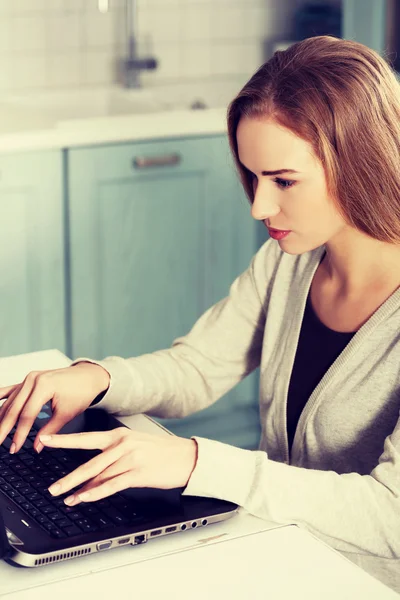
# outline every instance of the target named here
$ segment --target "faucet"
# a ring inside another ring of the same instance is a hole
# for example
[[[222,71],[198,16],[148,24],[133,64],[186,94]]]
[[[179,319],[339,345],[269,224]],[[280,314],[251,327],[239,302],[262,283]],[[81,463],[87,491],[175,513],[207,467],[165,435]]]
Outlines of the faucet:
[[[137,54],[137,0],[125,0],[126,14],[126,28],[127,50],[127,57],[123,62],[123,67],[124,85],[128,88],[141,88],[140,77],[140,70],[152,70],[156,69],[158,64],[156,59],[152,57],[147,57],[139,58]]]

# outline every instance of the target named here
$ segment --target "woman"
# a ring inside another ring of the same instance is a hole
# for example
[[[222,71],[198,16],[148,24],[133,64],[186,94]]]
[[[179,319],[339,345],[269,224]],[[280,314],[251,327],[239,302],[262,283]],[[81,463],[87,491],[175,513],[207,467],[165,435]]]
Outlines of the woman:
[[[254,256],[249,269],[233,282],[229,296],[208,310],[187,335],[174,341],[172,348],[129,359],[111,357],[99,362],[84,357],[65,369],[30,373],[22,383],[0,389],[0,398],[7,398],[0,412],[0,443],[17,422],[12,451],[18,451],[42,405],[51,399],[54,415],[35,440],[35,446],[99,448],[104,452],[49,488],[56,495],[84,484],[66,503],[93,501],[130,486],[170,488],[185,486],[184,494],[215,497],[235,502],[257,516],[283,523],[295,523],[303,526],[394,589],[400,592],[400,422],[399,418],[400,312],[400,86],[389,66],[375,52],[357,43],[324,36],[305,40],[274,56],[256,72],[228,108],[228,125],[231,148],[255,219],[264,221],[271,237]],[[162,417],[183,417],[211,404],[260,365],[260,411],[262,434],[259,451],[245,450],[202,438],[184,439],[144,435],[122,430],[76,435],[54,435],[63,425],[94,402],[116,414],[146,413]]]

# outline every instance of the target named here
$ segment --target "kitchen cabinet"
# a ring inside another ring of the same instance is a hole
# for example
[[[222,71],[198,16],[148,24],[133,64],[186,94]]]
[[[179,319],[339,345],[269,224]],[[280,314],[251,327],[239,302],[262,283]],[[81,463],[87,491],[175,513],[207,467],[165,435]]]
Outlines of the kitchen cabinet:
[[[388,0],[342,0],[343,22],[343,38],[350,39],[360,42],[382,54],[386,51],[387,30],[386,19],[387,21]]]
[[[85,356],[99,359],[111,355],[130,357],[169,347],[175,338],[185,334],[206,309],[228,294],[230,285],[238,274],[246,269],[257,248],[267,237],[264,227],[252,219],[249,206],[234,170],[225,135],[147,141],[72,150],[68,152],[68,212],[69,216],[71,357]],[[257,373],[253,373],[212,407],[185,419],[164,421],[178,435],[201,435],[247,447],[256,447],[259,439]]]
[[[63,217],[63,166],[62,153],[57,150],[31,153],[5,154],[0,155],[0,193],[1,215],[0,258],[1,299],[0,356],[6,356],[54,348],[66,352],[65,317],[65,287]]]

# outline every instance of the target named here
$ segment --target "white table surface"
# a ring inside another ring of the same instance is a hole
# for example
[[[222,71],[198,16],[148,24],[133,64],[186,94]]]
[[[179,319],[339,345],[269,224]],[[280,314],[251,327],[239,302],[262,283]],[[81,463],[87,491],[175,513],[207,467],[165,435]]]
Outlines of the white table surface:
[[[111,598],[116,591],[129,597],[164,598],[178,600],[255,598],[313,600],[330,599],[398,600],[400,596],[357,567],[341,555],[300,528],[293,526],[282,526],[258,519],[241,510],[238,515],[222,523],[161,538],[137,547],[126,547],[35,569],[16,568],[4,562],[0,562],[0,596],[8,600],[60,600],[73,597],[80,599],[90,595],[99,598]],[[30,370],[58,368],[69,365],[70,360],[56,349],[0,360],[0,385],[17,382]],[[134,427],[163,434],[163,431],[142,415],[120,419],[125,423]]]

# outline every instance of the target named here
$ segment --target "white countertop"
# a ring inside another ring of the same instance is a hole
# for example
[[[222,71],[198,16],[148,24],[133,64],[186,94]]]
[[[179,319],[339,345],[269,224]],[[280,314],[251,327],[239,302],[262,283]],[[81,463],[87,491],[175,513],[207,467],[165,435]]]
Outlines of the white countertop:
[[[102,144],[164,138],[220,134],[226,132],[226,116],[228,104],[240,90],[247,78],[220,80],[200,80],[184,84],[180,83],[129,90],[117,87],[109,88],[88,88],[57,90],[4,97],[0,100],[0,153],[41,150],[60,149]],[[191,108],[195,102],[205,103],[206,108]]]

